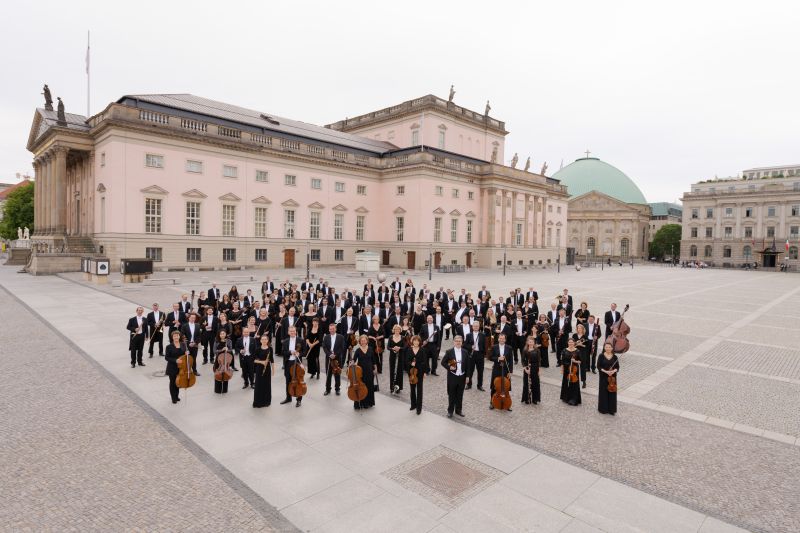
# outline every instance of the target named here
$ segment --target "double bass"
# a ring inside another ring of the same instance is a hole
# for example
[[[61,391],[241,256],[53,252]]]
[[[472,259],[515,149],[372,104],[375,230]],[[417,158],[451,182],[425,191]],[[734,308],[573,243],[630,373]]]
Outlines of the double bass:
[[[630,349],[630,343],[626,336],[630,333],[630,329],[624,320],[624,316],[629,308],[629,304],[626,305],[618,320],[613,324],[611,329],[612,331],[610,343],[612,344],[613,352],[616,354],[624,354]]]
[[[176,360],[179,371],[176,377],[175,382],[176,387],[180,389],[192,387],[196,381],[196,377],[192,369],[194,362],[194,357],[190,355],[188,348],[182,341],[181,344],[181,350],[185,353]]]

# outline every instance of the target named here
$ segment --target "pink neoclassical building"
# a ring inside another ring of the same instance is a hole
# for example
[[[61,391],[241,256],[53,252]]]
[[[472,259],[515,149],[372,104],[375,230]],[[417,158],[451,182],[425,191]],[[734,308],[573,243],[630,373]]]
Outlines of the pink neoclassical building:
[[[36,179],[34,240],[48,244],[65,256],[85,254],[89,249],[110,258],[116,271],[120,258],[150,257],[164,268],[258,267],[287,268],[303,262],[307,251],[314,265],[353,264],[356,251],[378,252],[385,267],[425,268],[430,254],[435,266],[457,264],[469,267],[500,267],[505,250],[510,265],[553,264],[566,245],[567,191],[557,180],[504,165],[505,123],[430,95],[322,127],[187,94],[125,95],[91,118],[66,113],[60,120],[55,110],[36,110],[27,148],[34,154]]]

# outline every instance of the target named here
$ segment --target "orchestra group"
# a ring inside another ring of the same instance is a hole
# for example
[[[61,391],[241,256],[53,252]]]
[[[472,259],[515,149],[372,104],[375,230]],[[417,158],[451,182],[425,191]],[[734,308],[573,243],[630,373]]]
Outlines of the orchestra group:
[[[389,395],[409,388],[410,410],[422,413],[424,381],[445,372],[448,398],[447,415],[463,417],[462,402],[465,389],[484,392],[484,363],[490,359],[489,409],[512,411],[511,380],[515,365],[521,365],[522,403],[535,405],[541,401],[540,370],[553,364],[562,368],[561,400],[569,405],[579,405],[588,374],[598,374],[598,411],[615,415],[619,355],[627,350],[627,326],[614,303],[603,316],[602,324],[583,301],[573,312],[573,300],[567,289],[553,299],[548,310],[540,312],[538,293],[533,289],[512,291],[506,296],[493,296],[484,284],[474,297],[463,288],[458,292],[444,289],[416,288],[411,280],[365,284],[359,293],[352,289],[335,290],[322,278],[315,284],[307,280],[297,284],[287,281],[277,284],[267,277],[257,297],[251,289],[240,295],[235,285],[226,292],[214,283],[205,291],[185,295],[166,312],[155,303],[145,316],[142,306],[128,322],[131,367],[142,366],[145,346],[151,359],[156,351],[165,358],[172,403],[180,402],[179,389],[192,386],[198,373],[198,359],[213,366],[215,393],[225,394],[234,371],[242,373],[243,389],[253,388],[253,407],[270,406],[276,361],[279,357],[285,382],[283,405],[293,402],[299,408],[307,389],[304,379],[325,379],[325,395],[341,394],[343,373],[347,380],[347,394],[358,410],[374,406],[379,374],[388,373]],[[452,337],[452,346],[440,357],[443,341]]]

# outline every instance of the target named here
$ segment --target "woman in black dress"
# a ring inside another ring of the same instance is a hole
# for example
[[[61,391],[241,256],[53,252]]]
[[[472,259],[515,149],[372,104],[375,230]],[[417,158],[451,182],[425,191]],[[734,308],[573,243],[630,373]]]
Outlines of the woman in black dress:
[[[322,333],[319,326],[319,318],[315,316],[311,320],[305,331],[305,340],[307,344],[307,361],[308,365],[309,379],[315,378],[319,380],[320,372],[320,365],[319,361],[320,345],[322,338]]]
[[[580,354],[581,367],[580,370],[580,380],[582,383],[582,388],[586,388],[586,377],[590,364],[590,359],[591,341],[588,337],[585,326],[579,323],[576,327],[576,333],[574,333],[572,337],[576,342],[576,347]]]
[[[588,304],[585,302],[581,302],[580,309],[575,312],[576,324],[581,324],[585,326],[588,321],[588,317],[590,316],[590,312],[588,309]]]
[[[535,334],[537,338],[537,343],[541,346],[538,348],[540,357],[540,367],[545,368],[549,368],[549,341],[550,343],[549,331],[550,325],[545,314],[540,314],[534,328],[532,330],[532,334]]]
[[[354,401],[354,409],[367,409],[375,405],[375,399],[374,386],[377,369],[374,359],[374,351],[369,344],[369,340],[367,335],[362,334],[359,338],[359,343],[353,351],[351,364],[356,364],[362,368],[362,379],[367,388],[367,395],[363,401]]]
[[[405,352],[405,368],[409,375],[409,380],[411,379],[411,369],[417,369],[417,383],[413,384],[409,381],[410,391],[411,411],[416,410],[418,415],[421,413],[423,401],[423,383],[424,377],[428,368],[427,361],[427,357],[424,351],[421,347],[421,338],[417,335],[413,335],[410,340],[409,345]]]
[[[405,370],[405,364],[403,358],[405,350],[405,339],[402,333],[402,329],[400,325],[395,325],[392,329],[392,334],[387,341],[387,345],[389,352],[389,375],[390,393],[394,394],[403,389],[403,377]]]
[[[529,403],[538,404],[541,400],[541,394],[539,374],[540,363],[539,359],[540,351],[536,343],[537,338],[532,335],[527,337],[525,345],[522,352],[523,378],[522,403]]]
[[[598,358],[597,365],[598,370],[600,370],[599,377],[598,404],[598,411],[603,414],[609,414],[614,415],[617,410],[617,392],[608,392],[608,387],[609,377],[614,376],[616,378],[619,368],[619,361],[617,356],[613,352],[613,347],[609,342],[603,345],[603,354]]]
[[[228,294],[231,303],[235,302],[239,300],[239,294],[236,285],[233,285],[229,291]]]
[[[216,355],[213,367],[215,373],[214,392],[219,394],[228,393],[228,380],[217,380],[217,374],[218,370],[227,366],[231,368],[232,364],[226,364],[226,357],[232,362],[233,358],[233,350],[231,342],[225,330],[221,329],[218,332],[214,352]]]
[[[224,312],[220,311],[219,316],[219,326],[218,331],[225,331],[227,340],[231,343],[232,347],[234,345],[232,340],[233,328],[231,323],[228,318],[228,311]],[[239,370],[235,367],[235,357],[231,364],[231,369],[235,371]]]
[[[176,380],[179,370],[177,363],[178,358],[188,353],[188,348],[181,341],[181,333],[176,330],[171,333],[171,341],[165,349],[165,359],[167,364],[166,369],[166,374],[169,378],[169,389],[173,405],[180,401],[179,394],[179,390],[176,384]]]
[[[222,294],[222,301],[218,303],[217,311],[221,314],[225,314],[232,309],[232,306],[229,294]]]
[[[562,401],[571,405],[579,405],[581,401],[580,383],[578,378],[573,383],[570,377],[571,369],[579,374],[580,366],[580,354],[579,350],[575,348],[575,341],[571,337],[568,341],[568,346],[561,352],[562,382],[560,398]]]
[[[377,315],[373,315],[371,324],[368,330],[369,346],[373,351],[377,373],[382,374],[382,362],[384,346],[384,332],[380,322],[380,317]]]
[[[256,348],[254,353],[255,371],[255,386],[253,402],[253,407],[256,408],[270,406],[271,402],[271,379],[274,372],[272,352],[270,344],[270,338],[266,333],[260,337],[260,345]]]

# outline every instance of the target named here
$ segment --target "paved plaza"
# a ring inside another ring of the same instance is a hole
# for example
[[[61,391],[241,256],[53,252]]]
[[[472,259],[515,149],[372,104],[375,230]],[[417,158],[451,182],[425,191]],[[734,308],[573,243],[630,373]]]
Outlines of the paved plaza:
[[[390,397],[385,372],[375,410],[356,414],[345,395],[323,397],[324,381],[311,381],[302,408],[282,405],[283,376],[273,377],[273,404],[267,409],[251,409],[252,392],[242,390],[236,373],[228,396],[213,395],[210,366],[200,367],[202,375],[177,406],[170,403],[162,359],[146,359],[146,368],[130,369],[125,324],[138,304],[168,306],[184,292],[206,290],[214,280],[221,288],[258,289],[263,278],[300,280],[305,270],[158,273],[154,277],[179,277],[177,286],[90,286],[77,274],[35,278],[0,267],[0,298],[7,326],[0,330],[4,424],[0,433],[0,460],[7,466],[0,474],[0,493],[9,504],[0,509],[0,528],[11,530],[169,530],[438,531],[687,531],[707,533],[744,530],[787,532],[800,530],[800,360],[797,300],[800,293],[800,278],[792,274],[637,266],[625,267],[550,270],[440,274],[388,272],[432,287],[465,288],[474,295],[483,283],[497,296],[532,286],[539,292],[542,312],[563,288],[601,317],[611,303],[630,304],[631,350],[621,357],[619,411],[615,417],[601,416],[596,409],[597,377],[590,374],[581,407],[567,407],[558,400],[558,368],[542,369],[542,404],[520,405],[521,375],[518,369],[512,379],[514,410],[510,413],[488,411],[489,392],[465,391],[464,420],[447,420],[445,376],[426,378],[423,416],[409,414],[407,390]],[[335,287],[360,289],[367,277],[344,270],[315,270]]]

